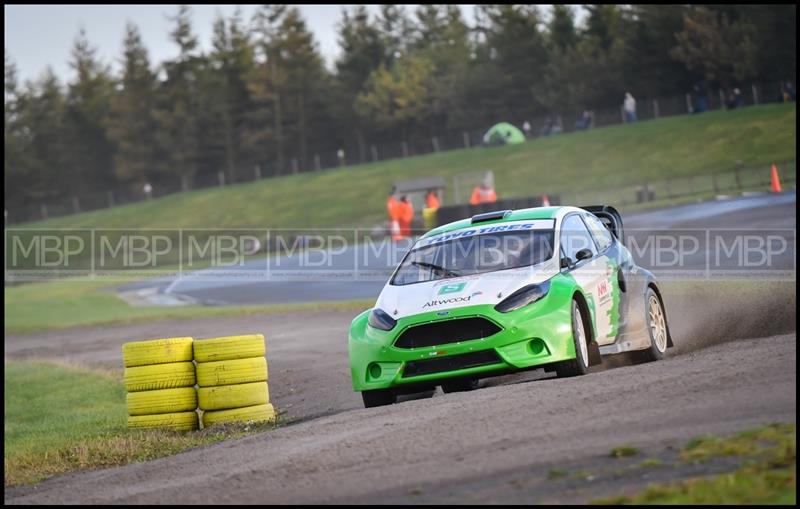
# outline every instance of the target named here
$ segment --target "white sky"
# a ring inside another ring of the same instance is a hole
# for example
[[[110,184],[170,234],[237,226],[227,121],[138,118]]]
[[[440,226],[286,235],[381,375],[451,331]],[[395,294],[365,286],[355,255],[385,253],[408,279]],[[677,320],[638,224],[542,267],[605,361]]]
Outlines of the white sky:
[[[177,47],[167,39],[171,25],[166,15],[174,15],[178,10],[176,5],[5,5],[5,47],[17,67],[20,81],[38,78],[48,64],[63,81],[73,76],[68,64],[70,49],[79,29],[83,27],[92,46],[97,48],[99,57],[118,71],[126,19],[134,22],[139,28],[153,64],[177,56]],[[329,66],[338,54],[336,27],[341,18],[341,9],[346,5],[298,5],[320,48],[322,54]],[[210,48],[213,20],[220,11],[227,19],[237,8],[233,5],[192,5],[193,28],[204,51]],[[473,22],[473,5],[462,5],[462,12],[468,24]],[[243,19],[248,22],[257,5],[242,5]],[[367,5],[369,12],[374,15],[379,12],[379,5]],[[406,5],[406,9],[410,14],[417,5]]]

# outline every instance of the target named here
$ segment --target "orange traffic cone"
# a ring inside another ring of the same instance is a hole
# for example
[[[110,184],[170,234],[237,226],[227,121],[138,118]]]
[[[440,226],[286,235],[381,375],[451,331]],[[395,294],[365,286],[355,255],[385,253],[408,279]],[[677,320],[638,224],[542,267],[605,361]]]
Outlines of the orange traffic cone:
[[[771,169],[771,185],[770,192],[780,192],[782,191],[779,179],[778,172],[776,165],[773,162]]]
[[[547,207],[551,206],[550,205],[549,199],[547,195],[545,194],[544,193],[542,200],[542,206]]]

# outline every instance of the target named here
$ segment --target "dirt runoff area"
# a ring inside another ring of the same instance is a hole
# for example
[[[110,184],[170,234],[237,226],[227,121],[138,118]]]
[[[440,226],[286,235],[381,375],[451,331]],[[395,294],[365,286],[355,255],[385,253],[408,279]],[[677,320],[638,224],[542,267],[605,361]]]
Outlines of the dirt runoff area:
[[[607,359],[604,366],[587,376],[561,380],[537,371],[484,380],[478,391],[419,398],[407,397],[397,405],[363,410],[359,395],[352,392],[347,357],[347,329],[354,313],[312,312],[188,321],[157,322],[5,337],[5,358],[58,358],[121,370],[121,345],[126,341],[181,335],[204,337],[263,331],[267,339],[271,399],[291,424],[272,431],[201,448],[151,462],[61,476],[30,487],[6,489],[5,503],[258,503],[515,502],[520,503],[581,502],[645,486],[647,482],[680,479],[731,467],[715,463],[660,469],[629,469],[626,475],[611,475],[629,462],[663,456],[696,435],[726,433],[772,422],[796,421],[796,377],[795,284],[743,294],[664,292],[676,346],[663,361],[633,366],[624,356]],[[626,443],[643,451],[635,459],[612,459],[609,450]],[[580,474],[551,479],[553,469]]]

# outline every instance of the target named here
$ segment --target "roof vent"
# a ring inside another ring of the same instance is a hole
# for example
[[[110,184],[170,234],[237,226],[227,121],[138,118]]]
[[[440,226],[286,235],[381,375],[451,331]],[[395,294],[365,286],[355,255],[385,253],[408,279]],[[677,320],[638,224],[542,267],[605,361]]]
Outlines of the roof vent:
[[[494,211],[476,215],[471,218],[471,224],[490,221],[504,218],[511,214],[513,210],[502,210],[500,211]]]

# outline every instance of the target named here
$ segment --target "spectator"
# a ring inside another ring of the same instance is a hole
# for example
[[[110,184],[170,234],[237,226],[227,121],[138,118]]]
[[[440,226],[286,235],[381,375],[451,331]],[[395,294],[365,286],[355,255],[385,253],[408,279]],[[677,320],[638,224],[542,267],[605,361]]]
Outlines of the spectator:
[[[727,105],[727,109],[733,109],[740,108],[744,106],[744,101],[741,92],[739,88],[734,88],[728,98]]]
[[[397,189],[393,186],[387,199],[386,206],[389,219],[389,230],[393,240],[398,240],[401,238],[401,234],[399,222],[400,204],[395,195]]]
[[[434,189],[429,189],[426,196],[426,208],[437,210],[440,206],[440,202],[437,193]]]
[[[523,124],[523,130],[526,138],[529,138],[530,136],[531,125],[526,119],[525,122]]]
[[[149,182],[145,182],[142,189],[147,199],[150,199],[152,196],[153,187],[152,186]]]
[[[551,118],[553,117],[548,117],[544,124],[540,130],[540,136],[548,136],[553,134],[557,134],[561,132],[560,126]]]
[[[694,85],[694,90],[697,97],[696,106],[695,104],[694,113],[700,113],[708,111],[708,101],[706,95],[706,91],[704,82],[700,82]]]
[[[575,130],[584,130],[589,129],[592,125],[592,115],[590,111],[584,110],[581,117],[575,122]]]
[[[398,218],[400,233],[400,238],[410,237],[411,233],[411,225],[414,215],[413,205],[411,204],[406,195],[403,195],[398,204]]]
[[[795,90],[790,82],[781,83],[782,99],[783,102],[791,102],[795,101],[796,94]]]
[[[627,122],[637,122],[636,107],[636,102],[633,96],[628,92],[626,91],[623,105]]]
[[[470,200],[470,204],[475,205],[486,203],[493,203],[497,201],[497,196],[493,184],[493,178],[491,172],[487,171],[480,186],[476,186],[473,190]]]

